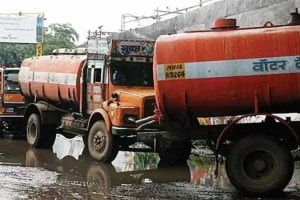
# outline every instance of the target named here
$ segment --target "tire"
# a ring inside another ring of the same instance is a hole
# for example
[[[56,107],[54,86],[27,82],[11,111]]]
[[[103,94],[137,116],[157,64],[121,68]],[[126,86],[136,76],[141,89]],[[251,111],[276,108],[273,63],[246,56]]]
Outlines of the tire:
[[[42,146],[42,142],[43,138],[41,134],[41,122],[40,117],[36,114],[31,114],[28,119],[27,124],[26,135],[28,144],[33,147],[37,148]]]
[[[191,142],[190,140],[187,140],[183,141],[172,141],[172,147],[170,148],[161,148],[158,153],[160,158],[160,165],[163,166],[167,166],[184,164],[186,163],[190,156],[191,150]]]
[[[109,163],[113,161],[117,155],[119,150],[118,142],[118,138],[107,132],[106,129],[105,125],[103,121],[99,121],[95,123],[94,123],[89,132],[88,139],[88,146],[89,152],[92,158],[97,161],[100,162],[105,163]]]
[[[251,195],[267,195],[271,193],[282,191],[287,185],[291,179],[294,171],[294,163],[290,152],[285,147],[280,145],[271,139],[263,136],[252,136],[244,139],[235,145],[229,154],[226,159],[226,170],[228,177],[233,185],[242,192]]]

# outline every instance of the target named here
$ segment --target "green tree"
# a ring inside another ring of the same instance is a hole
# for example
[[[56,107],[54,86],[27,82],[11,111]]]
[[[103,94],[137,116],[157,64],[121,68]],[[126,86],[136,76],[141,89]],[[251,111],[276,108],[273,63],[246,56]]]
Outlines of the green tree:
[[[57,23],[53,24],[50,24],[46,29],[46,30],[44,38],[44,49],[43,51],[45,55],[47,55],[51,54],[54,49],[63,48],[67,48],[71,49],[75,47],[75,42],[78,41],[79,37],[78,33],[76,32],[74,28],[72,28],[71,24],[62,24]]]
[[[34,56],[35,52],[35,44],[20,44],[4,43],[0,43],[0,64],[4,65],[8,67],[19,67],[24,59],[30,57]]]

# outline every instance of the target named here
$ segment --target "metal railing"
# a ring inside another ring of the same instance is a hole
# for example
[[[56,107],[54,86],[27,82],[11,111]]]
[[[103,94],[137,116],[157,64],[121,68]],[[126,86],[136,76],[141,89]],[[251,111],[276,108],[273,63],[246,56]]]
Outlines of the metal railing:
[[[154,10],[156,14],[147,16],[143,15],[144,16],[138,16],[130,14],[123,14],[121,17],[121,32],[125,31],[126,29],[126,24],[134,22],[139,22],[142,20],[150,19],[155,20],[158,22],[159,21],[164,17],[169,15],[180,14],[185,14],[182,12],[187,12],[191,10],[192,9],[200,8],[200,7],[214,3],[220,1],[224,1],[222,0],[199,0],[199,4],[196,5],[183,8],[174,10],[161,10],[157,8],[158,9]],[[127,20],[125,20],[129,18],[131,19]]]

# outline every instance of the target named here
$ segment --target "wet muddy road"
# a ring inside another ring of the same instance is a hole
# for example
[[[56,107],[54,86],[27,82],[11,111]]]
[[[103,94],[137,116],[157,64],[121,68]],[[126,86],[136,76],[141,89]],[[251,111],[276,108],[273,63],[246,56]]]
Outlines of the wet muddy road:
[[[0,199],[95,199],[259,199],[246,197],[238,193],[230,183],[222,165],[218,178],[213,178],[213,159],[209,157],[191,157],[187,164],[183,166],[162,168],[159,164],[159,160],[156,154],[144,153],[120,152],[118,156],[111,165],[96,163],[90,159],[84,148],[81,138],[77,137],[71,140],[68,140],[59,135],[52,149],[33,149],[28,146],[25,140],[0,139]],[[261,199],[300,199],[300,163],[296,161],[296,169],[292,180],[289,185],[281,195],[268,198],[258,198]]]

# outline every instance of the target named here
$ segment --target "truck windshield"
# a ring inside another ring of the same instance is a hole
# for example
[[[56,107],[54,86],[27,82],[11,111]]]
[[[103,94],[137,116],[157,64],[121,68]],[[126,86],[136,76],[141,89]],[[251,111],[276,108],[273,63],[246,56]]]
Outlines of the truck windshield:
[[[19,91],[18,76],[19,70],[5,70],[4,73],[4,91]]]
[[[111,66],[111,79],[113,84],[119,86],[153,86],[153,80],[152,63],[141,63],[117,62],[113,62]]]

